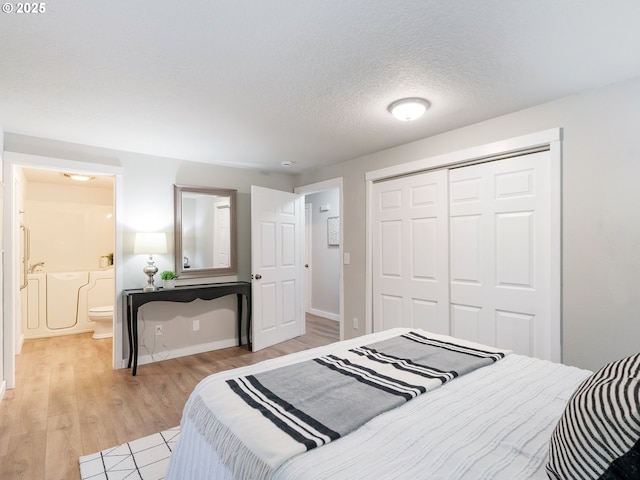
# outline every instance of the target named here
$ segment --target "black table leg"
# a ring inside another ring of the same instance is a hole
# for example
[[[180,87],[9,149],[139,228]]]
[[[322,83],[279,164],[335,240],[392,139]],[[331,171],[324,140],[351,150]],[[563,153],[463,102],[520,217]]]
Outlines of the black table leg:
[[[236,294],[237,298],[237,318],[238,340],[238,346],[242,346],[241,330],[242,316],[242,294]]]
[[[246,297],[247,303],[247,320],[246,324],[247,332],[248,350],[252,352],[251,331],[252,306],[251,296],[249,293]]]
[[[133,341],[132,355],[133,359],[133,366],[132,375],[135,376],[137,372],[138,354],[138,339],[137,316],[137,311],[132,311],[132,319]]]
[[[129,358],[127,368],[131,367],[133,356],[133,343],[132,339],[133,337],[131,317],[132,315],[132,307],[127,300],[125,304],[127,324],[128,335],[129,345]]]

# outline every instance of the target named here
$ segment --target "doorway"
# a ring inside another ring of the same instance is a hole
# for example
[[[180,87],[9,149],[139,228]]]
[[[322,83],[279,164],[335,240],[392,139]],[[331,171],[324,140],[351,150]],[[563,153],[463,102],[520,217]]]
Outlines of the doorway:
[[[343,253],[342,230],[343,206],[342,177],[295,188],[294,193],[305,195],[305,313],[335,321],[339,323],[340,339],[344,339],[343,316],[343,280],[342,263]]]
[[[342,238],[341,229],[342,207],[342,178],[296,189],[294,193],[253,186],[251,191],[252,257],[252,298],[253,310],[252,327],[254,351],[284,340],[303,334],[306,328],[304,264],[305,254],[304,240],[305,220],[304,196],[328,190],[335,190],[340,203],[335,209],[339,215],[325,219],[327,226],[322,233],[337,253],[337,259],[342,258]],[[341,321],[343,309],[343,291],[341,263],[338,267],[338,289],[340,339],[343,339],[343,325]]]
[[[18,208],[20,223],[21,240],[20,244],[21,338],[30,339],[77,334],[97,331],[96,336],[105,337],[112,334],[113,322],[97,327],[89,315],[89,308],[113,308],[115,293],[113,272],[114,230],[114,214],[113,177],[100,175],[82,176],[60,171],[21,167],[15,167],[15,196],[22,206]]]
[[[24,274],[21,253],[23,241],[21,228],[20,178],[19,171],[24,168],[49,171],[81,173],[90,176],[110,176],[113,184],[113,214],[114,229],[112,245],[112,252],[105,252],[105,257],[113,253],[114,262],[113,269],[114,291],[113,297],[114,313],[114,334],[112,346],[112,368],[121,368],[123,355],[122,340],[121,302],[115,301],[115,292],[122,289],[121,268],[116,264],[122,250],[122,229],[119,223],[121,205],[122,179],[122,167],[82,162],[10,152],[5,152],[4,161],[4,175],[7,192],[3,218],[3,241],[5,248],[5,267],[3,273],[3,278],[6,298],[12,299],[4,303],[3,327],[5,342],[4,359],[7,388],[13,388],[15,384],[15,355],[19,353],[23,337],[22,333],[21,280]],[[99,266],[99,257],[95,262]]]
[[[334,229],[334,225],[339,219],[339,192],[337,188],[333,188],[317,193],[305,195],[305,274],[306,313],[338,322],[340,318],[340,296],[339,289],[340,275],[339,240]]]

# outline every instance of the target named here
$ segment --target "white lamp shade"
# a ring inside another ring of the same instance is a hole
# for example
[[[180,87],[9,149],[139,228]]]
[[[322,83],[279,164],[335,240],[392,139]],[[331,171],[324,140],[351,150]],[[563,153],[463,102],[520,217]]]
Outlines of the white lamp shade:
[[[134,244],[134,254],[162,254],[167,253],[167,248],[166,233],[136,233]]]

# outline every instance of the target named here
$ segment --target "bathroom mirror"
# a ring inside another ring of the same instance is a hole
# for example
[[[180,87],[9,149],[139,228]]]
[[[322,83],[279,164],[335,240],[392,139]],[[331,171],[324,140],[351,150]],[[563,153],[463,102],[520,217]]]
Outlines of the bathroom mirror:
[[[230,275],[237,275],[236,248],[236,190],[174,185],[175,233],[175,268],[179,277],[200,277]]]

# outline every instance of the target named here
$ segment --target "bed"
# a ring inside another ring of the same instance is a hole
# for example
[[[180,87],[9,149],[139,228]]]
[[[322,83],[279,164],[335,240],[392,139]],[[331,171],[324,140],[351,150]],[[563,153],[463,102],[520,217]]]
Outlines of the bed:
[[[167,480],[202,479],[230,480],[269,479],[287,480],[314,479],[543,479],[582,474],[569,470],[561,471],[573,460],[564,453],[574,450],[569,443],[576,435],[572,419],[568,419],[562,429],[558,427],[579,386],[582,390],[593,376],[589,371],[506,352],[504,357],[474,369],[376,416],[351,432],[325,444],[278,462],[270,469],[253,468],[252,461],[243,459],[243,436],[250,443],[258,433],[252,432],[254,422],[242,412],[218,412],[208,404],[205,418],[193,413],[238,379],[272,372],[365,345],[373,345],[415,332],[409,329],[394,329],[262,362],[258,364],[212,375],[198,385],[186,404],[181,425],[181,437],[172,455]],[[235,416],[239,423],[229,428],[238,430],[238,437],[223,445],[210,439],[209,430],[214,428],[206,418],[217,418],[217,414]],[[631,407],[625,414],[624,424],[634,421],[631,437],[640,438],[640,419],[638,415],[638,383],[625,386],[632,392]],[[547,472],[552,435],[556,446],[551,455],[561,473]],[[627,359],[626,371],[640,372],[640,358]],[[444,341],[459,342],[451,337],[435,336]],[[261,442],[270,443],[268,434]],[[573,420],[581,417],[573,412]],[[577,476],[573,478],[593,478],[588,476]]]

